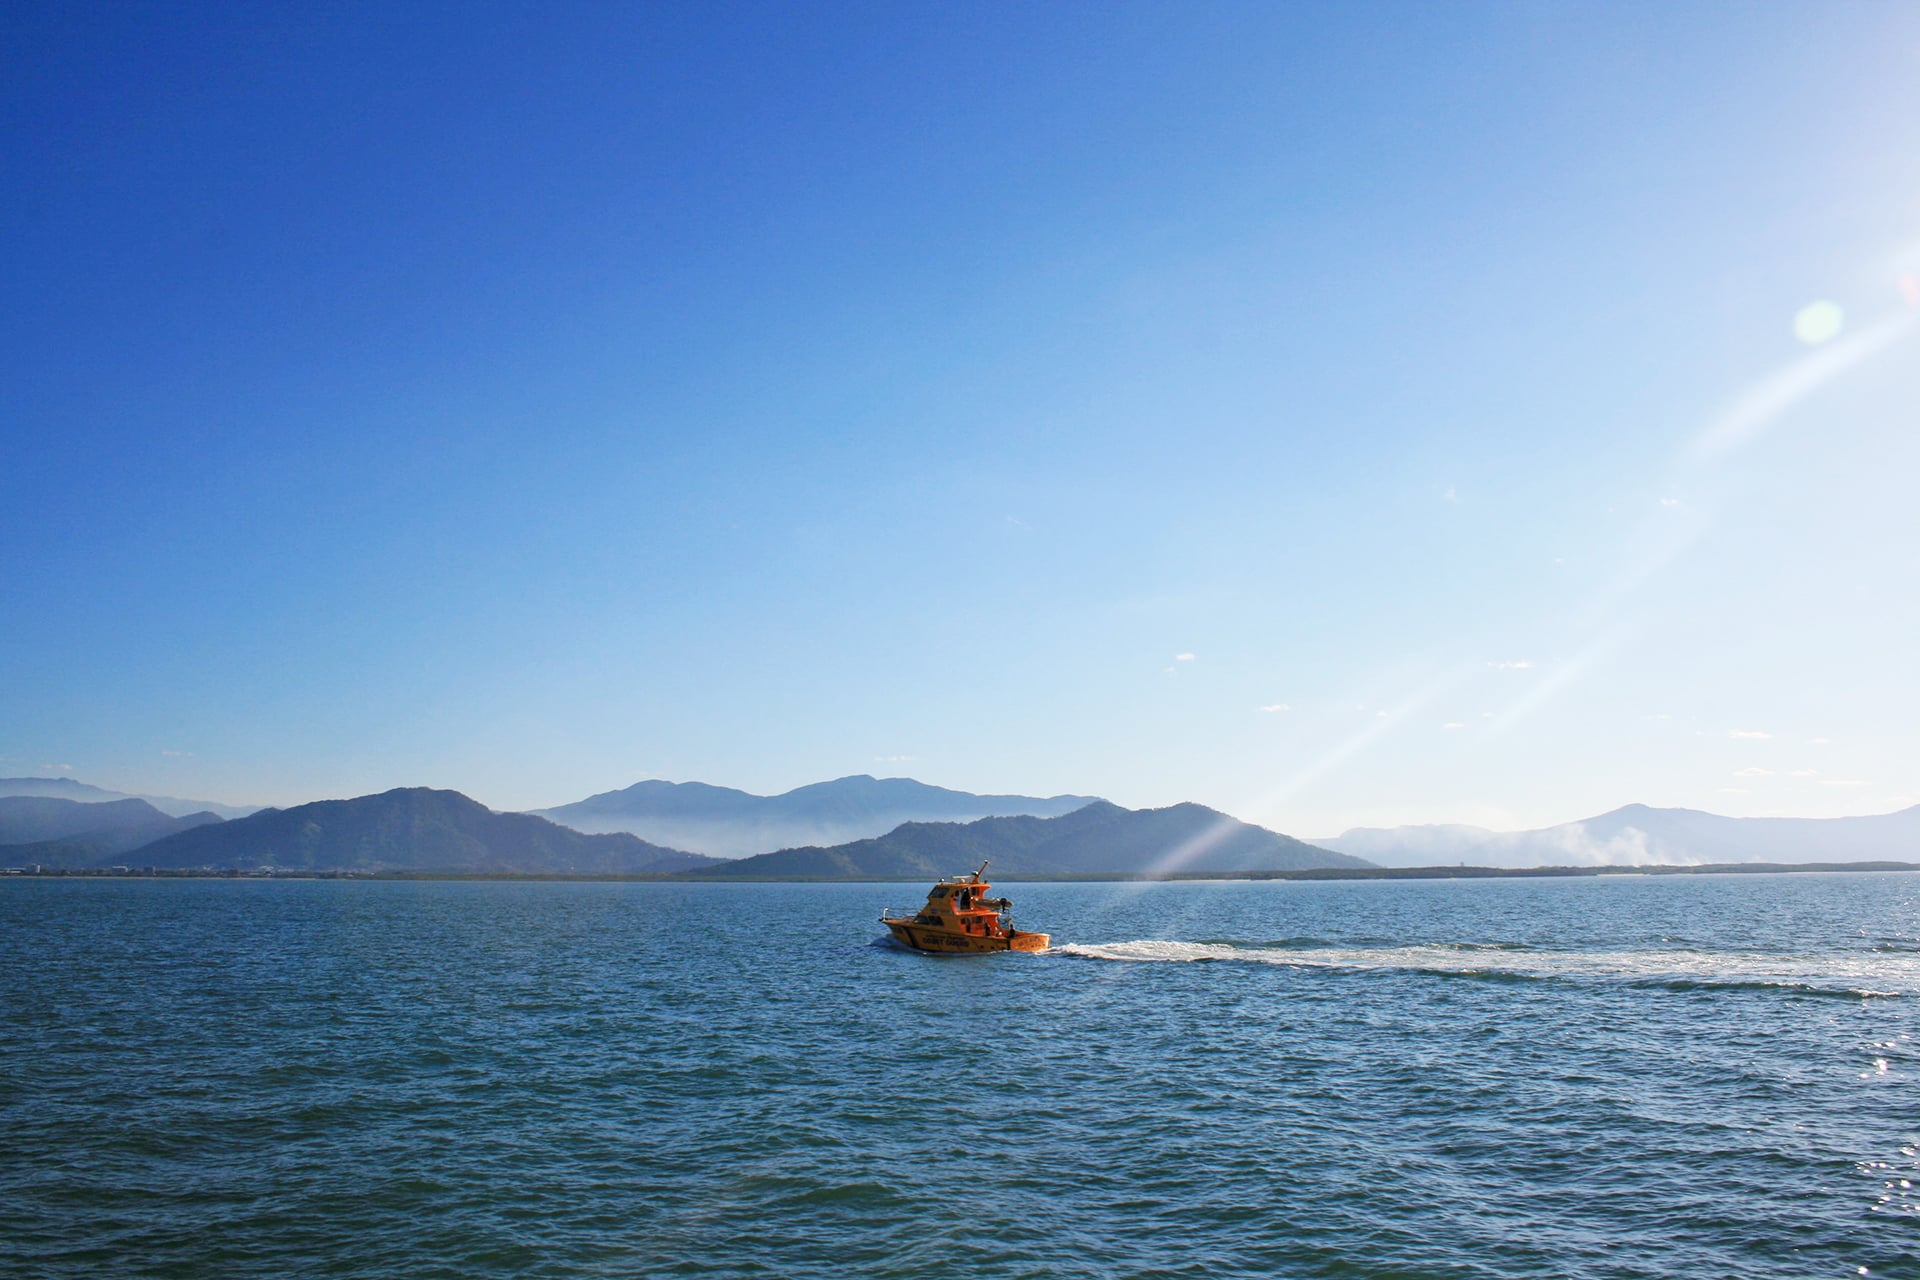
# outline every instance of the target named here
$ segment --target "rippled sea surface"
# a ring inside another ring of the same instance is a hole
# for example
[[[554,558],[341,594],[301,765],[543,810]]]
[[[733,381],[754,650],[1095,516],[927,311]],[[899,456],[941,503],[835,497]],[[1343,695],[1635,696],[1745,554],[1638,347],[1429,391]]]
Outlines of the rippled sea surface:
[[[36,1276],[1761,1277],[1920,1276],[1920,875],[1830,875],[1492,881],[1003,886],[1023,926],[1055,934],[1052,954],[934,959],[876,944],[880,908],[917,899],[925,886],[7,880],[0,898],[0,1276]]]

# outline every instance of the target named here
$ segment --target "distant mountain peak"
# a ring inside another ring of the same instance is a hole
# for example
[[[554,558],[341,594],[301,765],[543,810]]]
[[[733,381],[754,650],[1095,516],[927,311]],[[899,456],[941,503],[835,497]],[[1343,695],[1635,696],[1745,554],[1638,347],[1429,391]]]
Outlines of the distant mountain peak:
[[[798,787],[777,795],[764,796],[703,783],[643,782],[535,813],[584,832],[625,831],[662,845],[724,857],[740,857],[792,847],[828,847],[885,834],[907,821],[955,822],[994,816],[1056,816],[1086,805],[1094,797],[979,795],[935,786],[910,778],[879,778],[865,772]]]

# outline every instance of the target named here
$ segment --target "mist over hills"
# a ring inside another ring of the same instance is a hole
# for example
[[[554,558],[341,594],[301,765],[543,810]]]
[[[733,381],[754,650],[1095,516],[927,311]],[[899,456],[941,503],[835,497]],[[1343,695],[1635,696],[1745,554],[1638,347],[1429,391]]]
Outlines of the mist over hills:
[[[1920,804],[1891,814],[1835,818],[1735,818],[1685,808],[1659,808],[1633,804],[1585,820],[1528,831],[1503,833],[1464,825],[1421,825],[1393,828],[1357,828],[1314,843],[1394,867],[1464,864],[1493,867],[1688,864],[1759,862],[1785,863],[1920,860]]]
[[[1318,848],[1193,803],[1154,810],[1129,810],[1097,800],[1058,817],[986,817],[966,823],[905,823],[886,835],[837,846],[787,849],[712,866],[702,876],[782,879],[933,878],[971,869],[990,858],[994,875],[1002,877],[1062,877],[1078,875],[1169,876],[1182,873],[1294,870],[1370,866],[1363,859]]]
[[[229,822],[170,835],[136,851],[139,864],[159,868],[263,868],[312,871],[503,873],[507,874],[662,874],[699,868],[713,861],[700,855],[662,848],[625,833],[587,835],[529,814],[495,812],[459,792],[421,788],[401,788],[376,795],[316,802],[283,810],[269,809]]]
[[[660,844],[719,857],[737,858],[802,846],[832,846],[886,834],[905,822],[966,822],[989,816],[1058,816],[1090,804],[1096,797],[1068,795],[1048,797],[972,794],[931,785],[907,778],[878,778],[862,774],[804,786],[772,797],[696,782],[678,783],[652,780],[534,813],[586,833],[625,831]]]

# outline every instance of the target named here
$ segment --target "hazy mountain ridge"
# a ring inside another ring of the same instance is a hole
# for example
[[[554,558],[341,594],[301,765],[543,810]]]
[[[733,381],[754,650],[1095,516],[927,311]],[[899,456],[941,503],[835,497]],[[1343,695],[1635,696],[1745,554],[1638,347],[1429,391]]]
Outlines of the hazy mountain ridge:
[[[17,864],[87,865],[146,845],[167,835],[222,821],[217,815],[205,812],[173,818],[141,799],[91,802],[47,796],[0,796],[0,863]]]
[[[968,823],[905,823],[886,835],[832,847],[801,847],[754,856],[702,870],[701,876],[783,879],[928,879],[973,869],[983,860],[992,860],[992,875],[1011,878],[1086,875],[1172,875],[1181,873],[1287,870],[1370,866],[1360,858],[1318,848],[1193,803],[1152,810],[1130,810],[1097,801],[1051,819],[1024,815],[980,818]]]
[[[130,861],[159,868],[271,868],[302,871],[431,872],[519,874],[660,874],[700,868],[713,861],[704,856],[656,846],[629,834],[584,834],[529,814],[495,812],[457,791],[402,787],[380,794],[262,811],[242,819],[172,835],[132,852]]]
[[[1763,862],[1788,864],[1920,860],[1920,804],[1889,814],[1831,818],[1733,818],[1698,810],[1632,804],[1585,820],[1522,832],[1503,832],[1458,825],[1358,828],[1315,843],[1395,867],[1453,864],[1516,868],[1550,865],[1635,865]]]
[[[205,812],[226,819],[244,817],[259,810],[259,806],[238,806],[216,802],[166,796],[123,793],[64,777],[20,777],[16,778],[0,778],[0,797],[45,797],[66,799],[82,803],[101,803],[129,800],[145,801],[166,816],[183,817]]]
[[[974,794],[935,786],[906,778],[878,778],[862,774],[804,786],[772,797],[698,782],[674,783],[652,779],[566,805],[532,811],[539,816],[588,833],[624,831],[661,844],[720,857],[740,858],[796,847],[830,847],[881,836],[908,822],[967,822],[986,817],[1063,815],[1093,802],[1097,797],[1069,795],[1046,797]]]

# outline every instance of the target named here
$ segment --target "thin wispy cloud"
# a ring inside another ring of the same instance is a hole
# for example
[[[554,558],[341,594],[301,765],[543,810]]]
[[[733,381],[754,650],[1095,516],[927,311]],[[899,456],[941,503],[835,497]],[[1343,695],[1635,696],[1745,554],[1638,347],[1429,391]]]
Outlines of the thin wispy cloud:
[[[1758,767],[1749,767],[1734,771],[1733,777],[1762,777],[1773,776],[1773,770]]]
[[[1175,662],[1193,662],[1197,660],[1196,654],[1191,652],[1184,652],[1174,655]]]
[[[1790,776],[1804,778],[1817,776],[1819,771],[1810,768],[1792,770]]]
[[[1466,726],[1461,722],[1451,721],[1445,723],[1441,726],[1443,730],[1459,730]]]
[[[1532,669],[1534,665],[1530,659],[1517,659],[1490,660],[1485,664],[1489,668],[1499,670],[1525,670]]]
[[[1773,736],[1770,732],[1755,730],[1749,730],[1729,729],[1729,737],[1738,740],[1747,740],[1764,741],[1771,740]]]
[[[1288,712],[1292,710],[1290,704],[1280,703],[1276,703],[1261,706],[1257,709],[1262,713],[1272,714]]]

